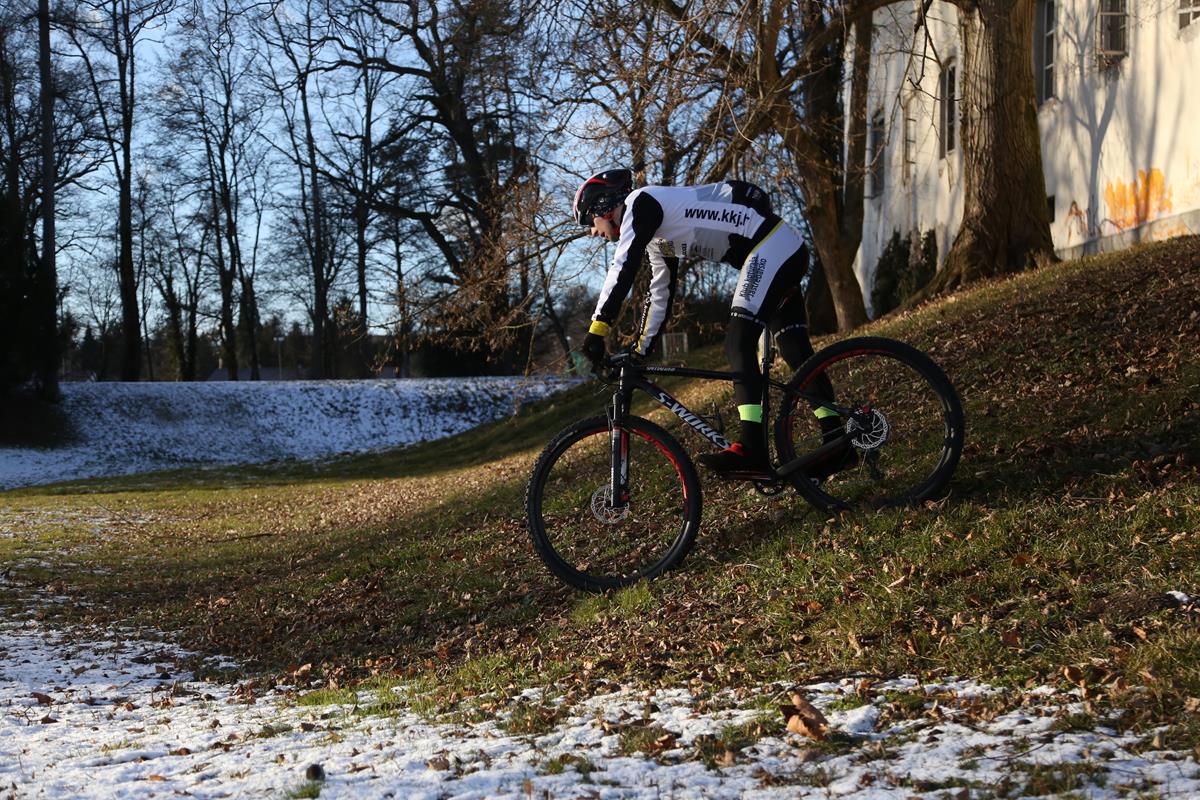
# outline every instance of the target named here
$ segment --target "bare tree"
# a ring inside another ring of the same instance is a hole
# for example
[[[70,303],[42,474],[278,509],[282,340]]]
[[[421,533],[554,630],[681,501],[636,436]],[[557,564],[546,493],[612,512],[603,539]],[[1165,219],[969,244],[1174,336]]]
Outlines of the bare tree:
[[[338,233],[326,196],[328,179],[322,175],[317,140],[317,116],[320,112],[321,96],[318,76],[328,68],[322,55],[330,23],[316,0],[301,0],[292,6],[279,3],[257,22],[257,31],[267,50],[263,73],[264,80],[277,103],[288,144],[280,149],[292,163],[298,179],[298,195],[293,214],[288,214],[290,226],[303,246],[310,292],[306,301],[313,334],[311,376],[317,378],[332,374],[334,330],[331,319],[331,291],[339,270],[333,238]]]
[[[840,329],[847,330],[867,321],[862,291],[852,266],[861,236],[861,177],[852,154],[866,124],[851,110],[850,158],[843,156],[842,120],[845,113],[837,87],[841,82],[848,27],[859,20],[869,21],[871,11],[883,3],[863,2],[850,6],[830,5],[814,0],[793,4],[781,0],[745,5],[709,4],[697,11],[669,0],[652,0],[656,7],[686,32],[702,59],[699,64],[726,84],[720,109],[736,136],[730,138],[708,174],[721,176],[751,148],[769,141],[787,150],[805,199],[805,212],[831,293]],[[856,50],[852,79],[855,83],[863,73],[857,63],[863,56]],[[854,86],[850,96],[859,96]]]
[[[209,240],[213,237],[216,226],[202,204],[198,207],[185,196],[194,189],[187,185],[162,181],[158,186],[151,203],[155,211],[149,232],[151,260],[149,278],[157,290],[166,313],[167,345],[177,380],[192,381],[197,379],[197,355],[199,335],[200,306],[208,270],[205,263]]]
[[[404,227],[420,233],[430,280],[442,287],[439,306],[428,323],[463,349],[474,347],[503,360],[505,351],[522,341],[515,334],[528,327],[529,268],[513,255],[520,250],[506,224],[511,215],[518,214],[517,199],[530,196],[527,185],[537,180],[529,145],[535,133],[535,117],[523,87],[537,87],[536,6],[522,6],[507,0],[458,0],[445,4],[363,0],[357,8],[388,33],[387,55],[365,55],[346,48],[339,64],[370,67],[401,79],[397,89],[404,99],[379,147],[383,194],[381,210],[401,220]]]
[[[254,255],[245,251],[256,246],[261,211],[259,178],[267,148],[260,134],[265,97],[256,86],[257,53],[246,44],[250,33],[244,10],[230,0],[191,0],[180,19],[169,79],[160,89],[158,106],[162,123],[159,146],[160,163],[169,164],[201,190],[195,197],[209,207],[206,215],[214,226],[210,257],[217,275],[221,301],[220,324],[222,362],[231,381],[238,379],[241,351],[248,357],[251,380],[260,378],[260,361],[256,343],[259,324]],[[248,202],[252,206],[249,224],[242,218]],[[239,318],[243,335],[239,337]]]
[[[385,124],[388,108],[384,105],[386,93],[399,76],[374,68],[373,64],[386,57],[386,32],[376,17],[355,12],[352,4],[337,3],[333,6],[331,35],[346,59],[331,68],[340,80],[331,101],[331,142],[321,152],[323,168],[344,190],[352,204],[343,211],[353,220],[357,317],[363,327],[357,332],[364,364],[369,356],[368,334],[371,254],[379,234],[373,231],[378,213],[381,174],[377,141],[380,127]]]
[[[175,0],[77,0],[72,15],[64,21],[63,29],[84,67],[99,115],[103,139],[116,187],[118,203],[117,218],[118,257],[115,264],[121,301],[123,336],[121,374],[123,380],[138,380],[141,373],[141,346],[138,283],[134,258],[133,227],[133,156],[135,123],[139,100],[139,46],[174,8]]]
[[[48,28],[52,21],[49,7],[21,0],[0,10],[0,339],[6,343],[0,361],[0,396],[16,386],[30,385],[42,400],[55,400],[60,360],[58,311],[61,289],[56,260],[62,245],[55,223],[58,196],[96,168],[88,149],[93,132],[90,105],[81,101],[78,76],[53,59]]]

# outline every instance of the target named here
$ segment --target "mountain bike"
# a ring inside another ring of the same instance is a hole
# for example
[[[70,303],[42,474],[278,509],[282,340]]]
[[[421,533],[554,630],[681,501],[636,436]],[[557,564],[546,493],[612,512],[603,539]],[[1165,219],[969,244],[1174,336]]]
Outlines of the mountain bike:
[[[598,593],[657,576],[681,563],[693,545],[702,519],[702,491],[694,463],[679,442],[658,424],[630,412],[634,391],[644,392],[716,448],[728,447],[718,412],[715,417],[695,413],[648,377],[673,376],[732,382],[737,373],[642,363],[627,353],[608,356],[597,375],[614,389],[606,414],[579,421],[558,433],[539,456],[526,488],[527,523],[536,552],[554,574],[575,588]],[[773,349],[769,335],[760,346],[764,419],[770,419],[772,399],[778,397],[778,409],[770,432],[771,472],[750,480],[757,492],[771,496],[791,488],[822,511],[889,508],[938,498],[946,490],[963,448],[964,422],[960,401],[948,377],[928,356],[908,344],[881,337],[859,337],[835,343],[812,355],[785,384],[770,377]]]

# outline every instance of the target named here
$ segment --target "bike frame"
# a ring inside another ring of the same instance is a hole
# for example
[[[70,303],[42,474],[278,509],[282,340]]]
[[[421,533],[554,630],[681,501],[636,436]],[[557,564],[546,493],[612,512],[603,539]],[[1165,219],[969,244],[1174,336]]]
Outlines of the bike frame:
[[[630,411],[634,391],[640,390],[669,410],[716,448],[723,449],[730,447],[730,441],[711,427],[704,417],[693,412],[662,388],[644,376],[649,375],[679,376],[733,382],[741,376],[738,372],[706,370],[675,366],[638,366],[623,363],[620,367],[617,384],[608,413],[611,435],[611,473],[610,494],[606,504],[611,508],[624,507],[629,501],[628,467],[629,431],[621,424]],[[770,378],[770,365],[774,359],[773,348],[767,336],[760,368],[764,379],[761,401],[765,420],[769,415],[769,389],[774,387],[805,400],[824,404],[845,415],[850,411],[803,392],[798,392]],[[780,479],[799,469],[841,442],[834,442],[779,467],[775,472]],[[765,446],[766,430],[764,425],[763,433]]]

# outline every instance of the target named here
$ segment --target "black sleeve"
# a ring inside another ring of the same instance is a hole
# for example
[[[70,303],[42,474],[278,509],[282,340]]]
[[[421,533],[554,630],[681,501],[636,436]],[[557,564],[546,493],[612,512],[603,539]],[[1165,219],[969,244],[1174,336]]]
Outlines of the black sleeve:
[[[619,313],[621,305],[629,293],[638,269],[648,246],[661,225],[664,217],[662,206],[646,192],[640,192],[626,211],[622,223],[616,254],[607,274],[596,309],[594,319],[607,323],[613,322]]]

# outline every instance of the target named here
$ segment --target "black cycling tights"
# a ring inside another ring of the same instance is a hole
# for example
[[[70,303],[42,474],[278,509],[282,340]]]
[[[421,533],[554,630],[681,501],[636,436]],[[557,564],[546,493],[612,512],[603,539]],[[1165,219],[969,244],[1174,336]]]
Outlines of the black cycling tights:
[[[730,365],[735,372],[741,373],[742,379],[734,382],[734,397],[737,405],[757,404],[761,401],[763,380],[759,364],[757,348],[764,327],[763,323],[735,310],[728,323],[725,339],[725,351]],[[807,333],[802,297],[798,291],[794,295],[800,298],[799,302],[788,302],[792,297],[786,299],[769,319],[769,327],[776,336],[777,347],[789,367],[796,368],[813,352]]]
[[[737,405],[761,403],[763,380],[756,348],[764,327],[763,323],[735,310],[727,327],[725,342],[726,355],[733,370],[742,374],[742,379],[734,382],[734,397]],[[814,353],[808,334],[803,293],[796,287],[785,293],[768,319],[767,326],[774,336],[779,353],[790,368],[795,370]],[[823,374],[809,390],[814,396],[833,401],[833,388]]]

